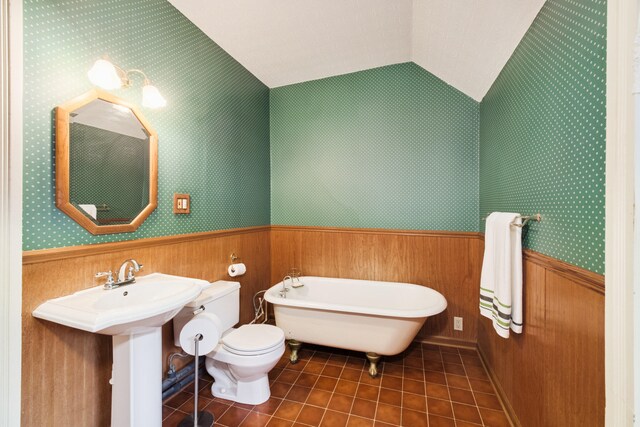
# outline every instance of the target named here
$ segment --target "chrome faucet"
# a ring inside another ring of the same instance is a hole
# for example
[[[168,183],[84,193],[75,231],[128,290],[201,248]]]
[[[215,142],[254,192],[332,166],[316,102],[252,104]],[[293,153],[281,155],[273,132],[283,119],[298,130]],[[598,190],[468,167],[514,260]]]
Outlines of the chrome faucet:
[[[293,280],[291,276],[288,275],[283,278],[282,283],[283,284],[282,289],[279,294],[280,294],[280,297],[285,298],[286,298],[286,294],[289,290],[290,289],[286,288],[286,281],[287,279],[291,280],[292,286],[293,284]]]
[[[292,288],[299,288],[304,286],[304,283],[301,282],[299,276],[294,276],[291,280],[291,284]],[[296,283],[297,280],[297,285]]]
[[[135,281],[134,272],[139,272],[143,267],[143,265],[138,263],[135,259],[128,259],[121,264],[118,275],[118,280],[117,284],[122,285],[136,282]],[[125,279],[125,274],[126,268],[128,264],[130,264],[126,278]]]
[[[128,259],[122,263],[119,269],[117,282],[114,280],[112,271],[100,272],[95,274],[95,278],[103,277],[107,277],[107,280],[104,285],[104,289],[108,290],[117,288],[124,285],[135,283],[135,278],[134,273],[140,271],[143,267],[143,265],[138,263],[135,259]],[[127,266],[129,265],[128,273],[127,270]]]

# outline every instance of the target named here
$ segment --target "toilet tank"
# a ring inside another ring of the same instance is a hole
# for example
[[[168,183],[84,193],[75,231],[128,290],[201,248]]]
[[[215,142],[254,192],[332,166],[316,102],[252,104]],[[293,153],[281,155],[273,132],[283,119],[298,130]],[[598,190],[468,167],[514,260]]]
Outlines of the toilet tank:
[[[228,281],[216,281],[206,288],[202,292],[197,298],[186,305],[173,319],[174,337],[174,344],[180,348],[179,335],[182,328],[187,322],[193,318],[193,312],[203,305],[206,313],[215,314],[220,320],[223,326],[223,333],[231,328],[239,322],[239,295],[240,283]]]

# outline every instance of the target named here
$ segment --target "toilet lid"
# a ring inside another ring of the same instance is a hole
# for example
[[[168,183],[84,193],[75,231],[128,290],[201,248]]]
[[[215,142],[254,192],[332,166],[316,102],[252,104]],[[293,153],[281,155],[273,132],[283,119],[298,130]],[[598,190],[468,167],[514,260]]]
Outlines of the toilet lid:
[[[223,337],[222,342],[225,348],[232,352],[242,354],[249,354],[262,353],[279,345],[284,341],[284,332],[278,327],[271,325],[257,324],[259,325],[243,325],[229,334]]]

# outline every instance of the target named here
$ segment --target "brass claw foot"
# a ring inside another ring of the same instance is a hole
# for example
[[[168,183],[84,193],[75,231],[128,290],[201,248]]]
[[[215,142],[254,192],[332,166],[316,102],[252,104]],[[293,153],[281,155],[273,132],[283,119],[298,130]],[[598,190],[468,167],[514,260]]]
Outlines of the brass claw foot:
[[[290,363],[295,365],[298,361],[298,352],[302,345],[303,344],[295,340],[288,340],[288,345],[290,349]]]
[[[381,356],[376,353],[372,352],[368,352],[367,351],[366,356],[370,363],[369,371],[369,375],[373,378],[374,378],[378,375],[377,365],[381,357]]]

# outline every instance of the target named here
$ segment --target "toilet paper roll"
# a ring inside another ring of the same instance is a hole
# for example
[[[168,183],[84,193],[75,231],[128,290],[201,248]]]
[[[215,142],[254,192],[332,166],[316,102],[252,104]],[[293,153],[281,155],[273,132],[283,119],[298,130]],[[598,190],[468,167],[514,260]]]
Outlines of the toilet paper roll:
[[[197,334],[201,334],[203,338],[199,343],[199,355],[204,355],[209,353],[215,349],[220,339],[220,333],[222,326],[220,321],[214,314],[204,312],[194,316],[190,321],[185,324],[180,333],[179,341],[183,350],[190,355],[195,355],[195,338]]]
[[[243,275],[246,271],[246,267],[244,263],[236,263],[238,264],[233,264],[228,267],[228,272],[229,276],[234,277]]]

